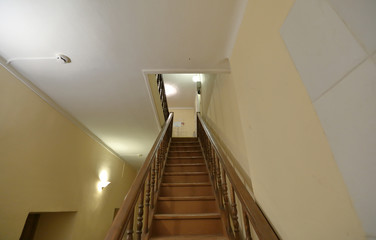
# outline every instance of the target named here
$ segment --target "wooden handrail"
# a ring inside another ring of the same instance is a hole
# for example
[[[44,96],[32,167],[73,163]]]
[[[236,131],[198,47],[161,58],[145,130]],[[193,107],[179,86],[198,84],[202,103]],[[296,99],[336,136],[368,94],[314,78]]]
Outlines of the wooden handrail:
[[[197,128],[198,137],[203,149],[206,161],[207,161],[213,183],[221,206],[225,210],[226,215],[229,219],[227,229],[229,235],[236,239],[240,239],[239,235],[239,231],[242,230],[242,236],[246,239],[252,239],[249,227],[249,222],[250,222],[259,239],[262,240],[278,240],[279,238],[255,201],[252,197],[232,166],[218,140],[211,132],[202,118],[200,114],[198,114]],[[243,213],[243,228],[240,229],[238,212],[237,207],[237,202],[240,202]],[[229,193],[227,185],[231,184],[230,193]],[[226,182],[228,178],[229,183]]]
[[[133,233],[136,232],[136,239],[141,239],[141,235],[147,235],[150,223],[149,218],[152,214],[159,188],[161,176],[163,173],[163,169],[172,133],[173,113],[170,113],[165,123],[145,161],[138,173],[119,210],[105,238],[107,240],[118,240],[122,239],[125,232],[129,228],[127,239],[133,239]],[[137,231],[133,231],[133,222],[137,219]],[[139,213],[134,213],[138,201],[139,203]]]

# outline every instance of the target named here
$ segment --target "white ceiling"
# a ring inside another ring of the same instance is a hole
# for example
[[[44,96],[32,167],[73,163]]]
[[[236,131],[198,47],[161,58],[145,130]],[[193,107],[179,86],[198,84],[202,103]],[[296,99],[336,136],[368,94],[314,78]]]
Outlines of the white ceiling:
[[[173,86],[177,90],[176,94],[168,96],[167,97],[168,104],[169,108],[195,108],[195,100],[197,89],[197,83],[192,81],[192,77],[199,74],[163,74],[163,78],[165,85],[169,85]]]
[[[59,52],[71,57],[71,64],[59,64],[53,60],[23,60],[11,62],[10,66],[50,97],[59,106],[75,118],[123,158],[138,168],[145,157],[139,158],[137,154],[146,156],[159,131],[158,125],[150,98],[143,71],[154,72],[205,72],[228,71],[228,58],[232,48],[245,0],[228,1],[222,0],[194,0],[124,1],[116,0],[110,1],[88,0],[80,1],[68,0],[64,1],[54,0],[47,1],[9,0],[0,0],[0,53],[2,64],[11,58],[34,57],[53,57]]]

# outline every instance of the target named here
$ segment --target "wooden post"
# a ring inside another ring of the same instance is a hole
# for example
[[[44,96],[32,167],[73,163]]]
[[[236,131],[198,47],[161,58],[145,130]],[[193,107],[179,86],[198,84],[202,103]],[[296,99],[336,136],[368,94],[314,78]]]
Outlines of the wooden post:
[[[129,240],[133,240],[133,230],[134,214],[134,208],[131,214],[131,218],[130,218],[126,232],[127,234],[127,238],[125,239]]]
[[[149,220],[150,202],[150,188],[151,174],[149,170],[148,176],[146,188],[146,192],[145,207],[145,223],[144,232],[147,233],[148,233],[149,229],[148,223],[149,225]]]
[[[137,240],[141,240],[142,233],[143,221],[143,217],[144,199],[144,185],[142,185],[142,187],[140,195],[140,202],[138,208],[137,226],[137,232],[136,230],[137,236]]]
[[[231,184],[231,199],[232,215],[234,230],[235,238],[238,239],[239,239],[239,229],[238,214],[236,202],[235,194],[233,186]]]

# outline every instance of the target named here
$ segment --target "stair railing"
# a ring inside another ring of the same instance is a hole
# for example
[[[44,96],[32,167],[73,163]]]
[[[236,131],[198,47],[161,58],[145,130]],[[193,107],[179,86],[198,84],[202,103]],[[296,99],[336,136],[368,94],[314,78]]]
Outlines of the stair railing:
[[[168,107],[167,100],[164,83],[163,79],[162,74],[158,74],[157,77],[157,83],[160,99],[162,104],[162,108],[165,120],[167,120],[167,119],[169,115],[169,111]]]
[[[172,133],[173,113],[170,113],[167,120],[164,125],[156,140],[143,165],[139,171],[118,212],[105,238],[107,240],[117,240],[124,239],[131,240],[135,239],[139,240],[142,239],[149,234],[149,231],[160,186],[169,146],[171,139]]]
[[[228,159],[223,149],[216,138],[210,131],[201,116],[198,113],[197,126],[197,131],[199,140],[201,144],[208,167],[211,178],[219,203],[221,209],[224,210],[226,218],[226,230],[230,238],[235,239],[244,239],[251,240],[255,232],[259,240],[278,240],[279,238],[255,201],[241,180]]]

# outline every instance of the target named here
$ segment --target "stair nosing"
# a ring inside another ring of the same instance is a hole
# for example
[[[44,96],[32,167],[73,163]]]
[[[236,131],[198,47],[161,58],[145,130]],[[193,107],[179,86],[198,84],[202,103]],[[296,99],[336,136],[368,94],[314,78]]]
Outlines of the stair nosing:
[[[197,183],[161,183],[161,187],[166,187],[170,186],[174,187],[185,186],[211,186],[211,183],[209,182],[201,182]]]
[[[193,201],[210,200],[215,200],[215,196],[214,195],[212,196],[194,196],[174,197],[170,197],[160,196],[159,195],[158,200],[165,201]]]
[[[163,214],[157,213],[159,214],[154,214],[154,219],[158,219],[162,220],[167,219],[165,220],[176,219],[220,219],[221,217],[220,213],[204,213],[186,214]]]
[[[208,172],[165,172],[164,175],[167,176],[183,175],[208,175]]]
[[[172,164],[166,163],[166,167],[170,167],[185,166],[204,166],[207,164],[203,163],[184,163]]]

